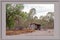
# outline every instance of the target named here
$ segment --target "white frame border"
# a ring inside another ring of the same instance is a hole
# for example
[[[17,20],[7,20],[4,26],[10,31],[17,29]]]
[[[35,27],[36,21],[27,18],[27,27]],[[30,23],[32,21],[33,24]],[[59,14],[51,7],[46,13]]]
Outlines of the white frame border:
[[[2,2],[2,39],[60,39],[59,38],[59,25],[60,27],[59,22],[59,3],[55,2]],[[5,11],[6,13],[5,6],[6,3],[28,3],[26,4],[30,3],[28,4],[33,3],[34,4],[35,3],[39,3],[37,4],[41,3],[46,4],[44,3],[51,4],[55,4],[55,16],[56,20],[55,18],[56,21],[54,22],[55,26],[54,24],[55,28],[55,32],[56,30],[55,35],[56,36],[36,36],[38,37],[34,36],[33,37],[29,36],[28,37],[26,36],[7,36],[5,35],[6,31],[5,33],[5,25],[6,27],[5,22],[5,18],[6,20],[5,15],[6,17],[5,13],[6,15]],[[57,25],[58,27],[56,27]],[[19,37],[20,38],[18,38],[18,37]]]

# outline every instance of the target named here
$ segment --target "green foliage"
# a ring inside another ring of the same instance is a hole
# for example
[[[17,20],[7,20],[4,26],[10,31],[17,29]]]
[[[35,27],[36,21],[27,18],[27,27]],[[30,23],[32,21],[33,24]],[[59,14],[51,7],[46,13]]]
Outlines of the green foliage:
[[[25,7],[21,4],[14,4],[17,6],[12,6],[12,4],[6,4],[6,26],[9,27],[10,30],[13,26],[14,28],[14,23],[15,23],[14,19],[16,15],[20,15],[21,17],[20,13],[23,12],[21,10]],[[24,16],[26,15],[21,14]]]
[[[41,25],[46,28],[46,27],[49,28],[54,28],[54,15],[53,14],[55,13],[51,12],[48,12],[46,16],[41,16],[40,19]]]
[[[16,25],[20,26],[28,28],[26,27],[30,26],[28,25],[32,23],[37,23],[42,25],[44,27],[48,26],[49,27],[53,27],[54,23],[54,16],[52,12],[48,12],[46,16],[41,16],[39,20],[37,16],[34,17],[34,16],[36,13],[36,9],[34,8],[30,9],[30,12],[29,13],[22,11],[24,8],[23,4],[13,4],[15,5],[10,4],[6,4],[6,26],[10,29],[16,26]],[[19,22],[16,24],[17,20]]]
[[[27,14],[26,12],[21,12],[20,15],[24,20],[26,20],[28,15]]]

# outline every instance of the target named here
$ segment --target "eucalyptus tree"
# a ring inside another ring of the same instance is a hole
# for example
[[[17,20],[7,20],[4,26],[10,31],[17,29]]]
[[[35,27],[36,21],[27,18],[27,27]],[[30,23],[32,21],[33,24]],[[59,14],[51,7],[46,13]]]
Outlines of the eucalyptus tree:
[[[20,15],[21,11],[24,7],[23,4],[6,4],[6,25],[9,29],[9,30],[14,27],[15,20],[14,22],[15,19],[15,16],[18,15]]]
[[[48,28],[53,28],[54,26],[54,13],[53,12],[49,12],[44,16],[40,16],[40,21],[43,27]]]
[[[36,9],[35,8],[31,8],[28,14],[27,15],[27,20],[25,22],[26,27],[30,26],[28,25],[31,24],[33,21],[33,17],[36,13]]]
[[[54,12],[48,12],[47,16],[49,17],[48,20],[49,18],[48,25],[50,28],[54,28]]]
[[[33,21],[33,17],[36,13],[36,9],[35,8],[31,8],[29,13],[28,16],[29,23],[32,23]]]

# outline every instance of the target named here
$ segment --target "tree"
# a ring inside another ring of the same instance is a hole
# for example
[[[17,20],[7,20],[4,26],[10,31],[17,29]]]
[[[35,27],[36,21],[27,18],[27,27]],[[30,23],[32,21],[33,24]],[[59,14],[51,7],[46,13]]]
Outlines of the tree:
[[[34,19],[37,20],[38,18],[39,17],[35,16]]]
[[[27,15],[27,20],[25,22],[26,27],[30,26],[28,25],[32,23],[34,19],[33,18],[33,17],[36,13],[36,9],[35,8],[31,8],[29,13]]]
[[[54,17],[53,12],[49,12],[44,16],[40,16],[40,22],[43,27],[48,28],[53,28],[54,26]]]
[[[32,16],[36,14],[36,10],[37,9],[33,8],[31,9],[30,10],[30,11],[28,15],[31,19],[32,18],[34,17]]]
[[[49,28],[54,28],[54,16],[53,12],[48,12],[47,16],[49,17],[48,20],[49,18],[48,24]]]
[[[15,18],[15,16],[18,15],[20,15],[21,11],[24,7],[22,4],[13,4],[16,6],[14,6],[11,4],[6,4],[6,25],[9,29],[9,30],[13,27],[14,27],[15,20],[14,22]]]

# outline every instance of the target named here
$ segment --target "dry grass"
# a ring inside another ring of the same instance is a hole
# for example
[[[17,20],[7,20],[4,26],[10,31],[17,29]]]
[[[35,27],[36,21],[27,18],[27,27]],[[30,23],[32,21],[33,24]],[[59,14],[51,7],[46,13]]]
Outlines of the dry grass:
[[[11,30],[7,30],[6,32],[6,35],[16,35],[26,33],[30,33],[36,30],[25,29],[27,30],[13,30],[15,31]]]

